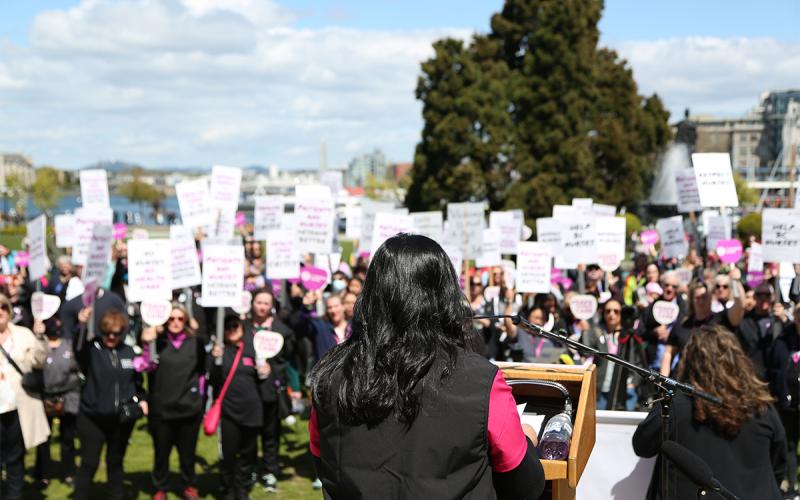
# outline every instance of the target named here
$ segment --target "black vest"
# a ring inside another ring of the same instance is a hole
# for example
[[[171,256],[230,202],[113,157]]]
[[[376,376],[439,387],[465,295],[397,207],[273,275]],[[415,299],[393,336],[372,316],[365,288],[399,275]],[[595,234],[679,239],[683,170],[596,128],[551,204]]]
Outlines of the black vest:
[[[180,348],[176,350],[165,334],[156,339],[159,356],[159,364],[157,369],[150,374],[149,383],[150,393],[149,402],[151,415],[159,417],[165,420],[179,419],[199,416],[203,409],[203,400],[199,385],[199,376],[205,372],[205,362],[206,354],[202,343],[194,336],[187,336]]]
[[[391,416],[370,430],[366,425],[352,427],[339,422],[334,401],[320,402],[325,408],[317,408],[322,470],[320,474],[325,498],[344,499],[462,499],[495,499],[489,458],[487,424],[490,391],[497,368],[479,355],[461,351],[454,372],[442,383],[427,383],[422,395],[420,413],[408,429]],[[335,386],[329,393],[336,394]]]

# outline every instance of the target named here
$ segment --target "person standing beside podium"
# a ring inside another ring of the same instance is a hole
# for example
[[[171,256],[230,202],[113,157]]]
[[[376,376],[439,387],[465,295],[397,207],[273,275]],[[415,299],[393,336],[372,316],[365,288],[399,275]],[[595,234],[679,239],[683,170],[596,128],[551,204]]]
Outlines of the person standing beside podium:
[[[469,310],[451,262],[439,244],[424,236],[401,234],[388,239],[377,251],[369,268],[362,293],[356,304],[351,337],[331,350],[317,365],[312,377],[313,407],[309,426],[310,446],[325,498],[495,498],[539,498],[544,488],[544,473],[535,448],[535,435],[529,427],[524,434],[513,397],[498,368],[466,348],[470,325]]]

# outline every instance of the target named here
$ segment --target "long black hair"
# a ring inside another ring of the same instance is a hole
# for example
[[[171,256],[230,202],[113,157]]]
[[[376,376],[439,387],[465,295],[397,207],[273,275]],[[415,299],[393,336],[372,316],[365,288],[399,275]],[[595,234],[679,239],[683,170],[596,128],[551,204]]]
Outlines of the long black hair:
[[[368,270],[363,289],[356,303],[352,323],[352,333],[348,340],[333,349],[319,361],[312,375],[313,398],[317,406],[323,401],[334,400],[340,420],[351,425],[375,426],[394,413],[400,422],[410,425],[416,417],[420,407],[420,390],[428,383],[439,383],[452,373],[460,349],[465,347],[469,323],[469,309],[450,259],[438,243],[421,235],[400,234],[385,241],[376,252]]]

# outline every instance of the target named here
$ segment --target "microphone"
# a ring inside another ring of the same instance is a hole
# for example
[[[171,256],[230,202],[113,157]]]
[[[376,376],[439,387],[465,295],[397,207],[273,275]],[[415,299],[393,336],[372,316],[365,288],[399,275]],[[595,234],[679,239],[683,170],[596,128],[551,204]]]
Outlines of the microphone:
[[[493,319],[491,320],[500,319],[506,319],[506,318],[510,319],[514,325],[518,325],[520,322],[520,318],[518,314],[513,315],[487,315],[473,316],[469,316],[469,319]]]
[[[708,464],[694,453],[676,442],[668,440],[662,443],[661,450],[664,456],[669,460],[687,477],[694,483],[703,488],[714,492],[729,500],[739,500],[737,496],[720,484],[718,480],[713,477],[713,472]]]

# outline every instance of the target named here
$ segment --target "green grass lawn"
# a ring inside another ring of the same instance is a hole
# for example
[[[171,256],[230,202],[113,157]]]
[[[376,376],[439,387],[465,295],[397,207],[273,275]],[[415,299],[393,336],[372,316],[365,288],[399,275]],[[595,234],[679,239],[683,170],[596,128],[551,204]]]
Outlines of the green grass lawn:
[[[311,483],[314,474],[308,447],[307,421],[299,419],[294,426],[283,425],[284,433],[281,440],[281,464],[285,477],[279,481],[278,493],[265,493],[262,486],[256,485],[251,492],[251,499],[279,498],[294,499],[317,499],[322,497],[321,492],[312,490]],[[124,465],[126,498],[137,499],[150,498],[153,492],[150,474],[153,460],[152,441],[146,427],[146,419],[140,419],[137,423],[126,454]],[[201,430],[198,445],[197,461],[198,487],[202,498],[215,499],[220,482],[218,458],[217,437],[206,437]],[[50,498],[57,499],[68,498],[71,494],[71,489],[59,479],[53,479],[47,489],[40,492],[33,487],[31,475],[35,459],[34,450],[29,450],[26,457],[26,485],[25,498]],[[95,486],[91,497],[99,499],[105,498],[105,484],[106,476],[104,458],[95,477]],[[168,498],[180,498],[177,453],[174,449],[171,458],[171,483],[173,487]],[[57,437],[52,445],[53,460],[59,460],[60,454]]]

